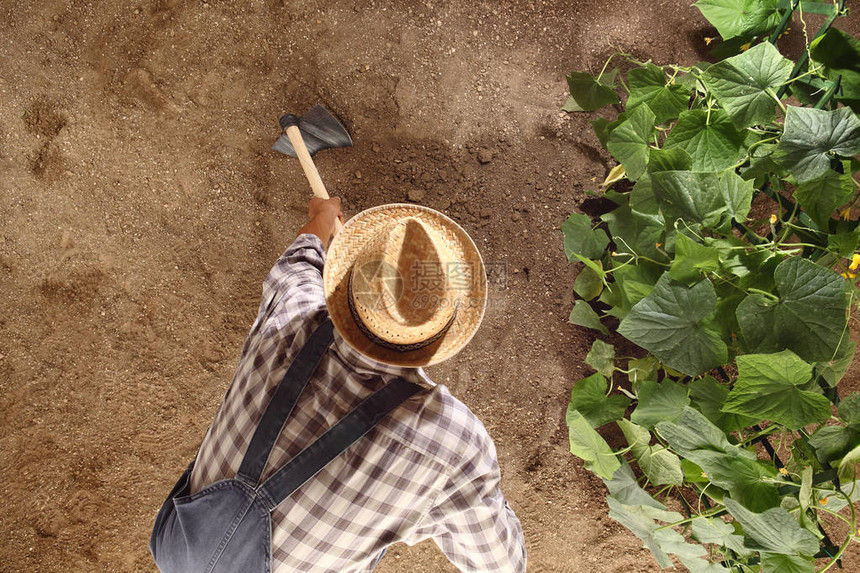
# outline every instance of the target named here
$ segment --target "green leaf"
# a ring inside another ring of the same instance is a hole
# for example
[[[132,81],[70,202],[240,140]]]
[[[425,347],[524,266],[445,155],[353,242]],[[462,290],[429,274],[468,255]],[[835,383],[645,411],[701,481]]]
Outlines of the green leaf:
[[[855,481],[859,477],[857,471],[857,464],[860,464],[860,446],[857,446],[842,458],[838,468],[838,476],[840,481],[843,482]]]
[[[602,479],[612,497],[623,504],[628,505],[635,506],[639,505],[651,507],[661,510],[666,510],[666,507],[653,498],[648,492],[639,486],[632,469],[627,461],[623,460],[621,466],[615,473],[612,480]]]
[[[606,498],[610,509],[609,516],[623,525],[643,541],[643,546],[649,549],[660,566],[664,568],[672,567],[672,562],[662,546],[670,546],[674,544],[683,544],[685,539],[671,528],[661,528],[653,519],[657,519],[670,523],[684,519],[679,513],[659,510],[655,508],[641,505],[637,506],[632,506],[624,504],[610,496]]]
[[[722,408],[729,394],[729,389],[721,384],[711,376],[707,376],[693,381],[689,384],[690,396],[694,405],[713,423],[727,433],[750,426],[757,421],[753,418],[723,412]]]
[[[854,186],[850,174],[841,174],[829,169],[821,176],[804,182],[798,185],[794,195],[800,205],[803,209],[822,230],[828,231],[832,214],[839,207],[843,205],[854,197]]]
[[[662,242],[665,231],[665,225],[661,216],[643,213],[632,209],[627,205],[623,205],[600,218],[608,224],[612,236],[622,252],[627,252],[631,250],[638,255],[658,260],[666,258],[657,248],[657,243]],[[624,240],[618,242],[617,237]]]
[[[726,498],[724,503],[732,516],[740,523],[743,528],[748,548],[767,552],[791,555],[813,555],[818,552],[819,542],[812,533],[800,527],[795,519],[785,510],[781,508],[773,508],[761,513],[753,513],[734,500]]]
[[[853,362],[857,343],[845,337],[840,344],[832,360],[814,363],[817,375],[827,383],[831,388],[836,386],[845,374]]]
[[[601,117],[590,122],[595,132],[595,134],[603,147],[606,148],[609,136],[615,128],[623,122],[626,118],[626,113],[621,113],[613,122]]]
[[[650,148],[655,122],[655,114],[646,106],[638,106],[632,112],[628,111],[628,116],[626,120],[612,131],[608,138],[607,147],[612,154],[624,167],[629,179],[636,181],[644,172],[649,159]]]
[[[743,557],[753,556],[753,552],[743,546],[743,537],[736,534],[735,528],[730,524],[725,522],[718,518],[710,518],[698,516],[691,521],[692,533],[692,537],[698,541],[704,543],[712,543],[726,548]]]
[[[774,120],[776,103],[773,95],[790,76],[793,66],[791,62],[780,55],[779,51],[769,42],[763,42],[740,54],[713,65],[704,73],[702,79],[707,88],[725,110],[736,128],[741,129],[749,126],[766,124]]]
[[[810,53],[813,61],[820,66],[820,72],[832,81],[841,76],[840,90],[835,97],[853,108],[855,112],[860,112],[860,41],[843,31],[835,28],[830,28],[825,35],[813,41],[810,46]]]
[[[571,72],[566,78],[568,83],[570,94],[573,98],[578,106],[584,111],[593,111],[601,108],[607,105],[615,104],[620,102],[618,96],[612,88],[597,82],[590,74],[582,72]]]
[[[686,457],[701,467],[713,484],[728,491],[732,498],[754,511],[761,511],[779,505],[780,496],[775,485],[762,480],[776,478],[776,471],[772,464],[735,455],[736,451],[726,453],[707,450],[696,450],[687,453]]]
[[[755,454],[729,443],[724,432],[707,419],[704,415],[690,407],[686,407],[677,423],[661,422],[657,424],[656,430],[674,451],[685,457],[698,450],[706,450],[727,453],[733,456],[755,459]]]
[[[564,235],[564,248],[569,262],[574,261],[574,255],[578,254],[586,258],[593,259],[600,258],[609,241],[604,231],[592,228],[591,220],[586,214],[572,213],[568,219],[562,224],[561,229]]]
[[[596,330],[605,335],[609,334],[608,328],[600,322],[600,318],[588,303],[582,300],[577,300],[569,316],[569,322],[576,325]]]
[[[860,431],[854,428],[836,425],[830,426],[822,426],[813,434],[809,440],[809,445],[814,449],[817,460],[823,464],[832,462],[843,457],[850,451],[860,445]]]
[[[792,430],[796,430],[814,422],[819,422],[830,417],[830,401],[820,394],[798,389],[812,378],[812,367],[789,350],[772,354],[754,354],[737,356],[737,364],[739,373],[738,378],[723,408],[724,412],[744,415],[760,420],[765,419],[779,423]]]
[[[842,108],[833,111],[787,106],[784,131],[779,143],[779,149],[782,154],[780,161],[795,177],[799,185],[825,175],[830,168],[831,159],[836,155],[846,157],[850,157],[860,152],[860,119],[848,108]]]
[[[860,230],[856,229],[846,233],[832,234],[828,235],[828,250],[841,257],[848,257],[850,258],[860,243]]]
[[[758,177],[765,175],[769,176],[773,174],[783,177],[787,175],[787,171],[781,165],[776,162],[776,152],[779,147],[775,144],[762,144],[752,149],[749,166],[741,169],[741,175],[744,180],[754,180]],[[755,185],[760,187],[760,184]]]
[[[774,553],[762,552],[761,557],[761,573],[815,573],[815,558],[796,555],[787,555],[779,553]]]
[[[570,452],[583,460],[585,467],[599,476],[610,480],[620,465],[618,458],[605,441],[592,427],[583,415],[576,410],[568,411],[566,418],[569,429]]]
[[[651,434],[647,430],[626,419],[621,418],[617,423],[624,434],[633,455],[648,480],[654,485],[683,485],[683,476],[679,457],[662,446],[650,446]]]
[[[669,271],[670,278],[685,284],[691,284],[701,279],[703,275],[720,268],[719,252],[714,248],[699,244],[682,233],[678,233],[675,242],[675,258]]]
[[[838,406],[838,415],[844,422],[850,426],[856,426],[860,430],[860,392],[854,392],[842,400],[840,402]]]
[[[745,181],[734,173],[729,171],[721,174],[705,172],[675,171],[667,171],[650,174],[656,198],[666,218],[670,220],[678,219],[711,227],[718,227],[725,224],[733,218],[738,221],[744,221],[750,209],[753,191],[752,181]]]
[[[590,266],[584,266],[577,275],[574,285],[574,292],[584,300],[592,300],[600,295],[604,287],[603,276],[594,271]],[[602,266],[601,261],[596,261],[598,265]]]
[[[759,294],[748,295],[738,306],[736,313],[744,340],[744,346],[748,352],[767,353],[790,349],[806,361],[827,361],[831,359],[845,334],[848,302],[844,280],[837,273],[799,257],[790,257],[778,263],[774,275],[779,300],[774,301]]]
[[[660,383],[649,380],[643,382],[638,395],[639,403],[630,418],[633,422],[652,430],[659,421],[677,421],[681,416],[684,410],[690,403],[687,387],[671,380],[667,379]]]
[[[733,166],[743,156],[745,149],[745,134],[735,128],[726,112],[721,110],[712,110],[709,115],[707,111],[698,109],[681,112],[677,123],[664,143],[664,149],[683,148],[693,159],[692,170],[697,171],[721,171]]]
[[[695,377],[728,361],[727,349],[718,332],[709,322],[716,308],[716,295],[712,284],[706,279],[691,287],[672,281],[669,275],[665,273],[648,296],[638,302],[618,326],[618,333],[651,352],[669,367]]]
[[[613,372],[615,368],[615,351],[613,346],[598,339],[593,342],[591,349],[585,357],[585,363],[591,366],[600,373],[607,378],[611,378]]]
[[[635,68],[628,73],[628,80],[630,92],[625,109],[630,110],[643,103],[654,113],[656,124],[662,124],[678,117],[679,113],[687,108],[687,104],[690,97],[690,91],[682,86],[674,84],[667,85],[667,78],[662,68],[652,64],[648,64],[642,67]]]
[[[738,36],[752,36],[770,29],[778,23],[777,0],[700,0],[693,5],[701,11],[703,15],[717,30],[721,36],[725,40]]]
[[[626,396],[618,394],[607,396],[607,381],[599,372],[577,382],[573,388],[567,414],[568,418],[572,415],[572,411],[577,411],[587,420],[592,427],[596,428],[615,420],[622,418],[630,401]]]
[[[683,149],[679,147],[668,149],[651,149],[650,154],[650,159],[647,168],[647,172],[651,173],[659,171],[685,171],[691,169],[693,161],[689,154]]]
[[[628,374],[628,378],[635,392],[639,388],[647,380],[656,380],[659,369],[659,363],[655,357],[649,355],[641,359],[630,359],[627,366]]]

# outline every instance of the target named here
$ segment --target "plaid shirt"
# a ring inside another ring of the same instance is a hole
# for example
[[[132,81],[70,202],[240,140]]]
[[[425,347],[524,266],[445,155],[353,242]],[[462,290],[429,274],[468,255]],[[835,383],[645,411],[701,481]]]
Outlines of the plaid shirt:
[[[372,361],[355,351],[335,332],[335,341],[322,360],[278,438],[261,479],[265,479],[322,434],[372,392],[396,377],[403,377],[428,388],[409,399],[272,512],[272,563],[274,573],[300,571],[337,573],[370,571],[387,545],[401,541],[411,545],[432,537],[449,559],[463,571],[525,572],[526,558],[522,527],[500,492],[500,473],[493,441],[478,418],[444,386],[431,383],[422,370],[398,368]],[[243,347],[237,372],[201,445],[191,477],[192,494],[214,482],[234,477],[260,418],[290,362],[316,327],[327,317],[322,280],[325,251],[318,237],[303,233],[281,256],[265,281],[259,314]]]

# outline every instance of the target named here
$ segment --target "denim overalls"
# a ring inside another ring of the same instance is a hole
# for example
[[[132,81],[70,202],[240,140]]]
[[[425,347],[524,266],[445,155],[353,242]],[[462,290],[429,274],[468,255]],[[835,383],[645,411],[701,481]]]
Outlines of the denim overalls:
[[[404,401],[420,390],[419,386],[400,378],[392,381],[367,398],[323,435],[295,456],[261,485],[259,481],[270,453],[285,422],[333,339],[333,325],[327,318],[314,332],[291,364],[268,405],[254,434],[235,478],[219,481],[190,496],[189,481],[194,462],[184,472],[157,515],[150,542],[150,550],[161,573],[269,573],[271,569],[271,511]]]

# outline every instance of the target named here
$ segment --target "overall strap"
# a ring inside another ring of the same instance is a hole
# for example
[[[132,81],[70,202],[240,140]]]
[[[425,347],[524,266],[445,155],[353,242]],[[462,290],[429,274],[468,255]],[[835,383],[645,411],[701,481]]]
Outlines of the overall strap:
[[[256,492],[264,500],[270,511],[315,475],[357,440],[367,433],[389,413],[422,388],[418,385],[397,377],[360,403],[356,408],[340,420],[319,438],[295,456],[265,482]]]
[[[295,357],[273,395],[255,431],[235,478],[254,488],[257,486],[269,456],[284,424],[293,410],[301,394],[333,340],[333,324],[328,318],[318,326]]]

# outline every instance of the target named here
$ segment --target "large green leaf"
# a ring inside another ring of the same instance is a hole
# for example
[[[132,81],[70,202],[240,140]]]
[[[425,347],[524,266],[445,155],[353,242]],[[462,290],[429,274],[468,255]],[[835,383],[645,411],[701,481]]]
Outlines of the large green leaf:
[[[584,266],[578,273],[574,285],[574,292],[580,297],[585,300],[592,300],[598,296],[602,292],[604,285],[604,277],[589,266]],[[596,261],[597,265],[602,267],[601,261]]]
[[[715,248],[699,244],[682,233],[677,233],[675,244],[675,258],[669,271],[670,277],[674,280],[687,284],[691,284],[701,279],[703,275],[720,268],[719,251]]]
[[[641,386],[638,395],[639,402],[631,417],[631,421],[652,430],[659,421],[677,421],[681,416],[684,410],[690,403],[687,387],[671,380],[666,378],[662,383],[648,380],[644,381]]]
[[[831,160],[835,156],[850,157],[860,152],[860,121],[850,108],[844,107],[833,111],[787,106],[784,131],[779,143],[779,150],[782,154],[780,161],[795,177],[800,184],[823,176],[830,168]]]
[[[682,219],[690,223],[698,223],[711,227],[723,226],[732,219],[739,221],[745,220],[750,208],[753,192],[752,181],[745,181],[733,172],[729,171],[720,174],[708,172],[674,171],[664,171],[650,174],[655,197],[667,220]]]
[[[643,545],[650,550],[655,559],[661,567],[666,568],[672,567],[672,561],[667,554],[666,549],[677,548],[685,543],[684,538],[671,528],[664,528],[654,522],[655,518],[670,523],[682,520],[682,516],[678,513],[661,510],[652,507],[640,505],[636,506],[627,505],[610,496],[606,498],[610,509],[609,516],[623,525],[643,541]],[[702,555],[706,552],[700,547]]]
[[[778,24],[777,0],[700,0],[694,4],[717,30],[721,36],[725,40],[738,36],[751,36],[768,30]]]
[[[659,280],[650,294],[635,305],[619,325],[618,332],[633,342],[651,352],[669,367],[692,376],[699,375],[728,361],[727,348],[718,331],[710,322],[716,307],[716,294],[710,281],[704,280],[690,287],[673,281],[666,272]]]
[[[775,118],[775,93],[783,83],[787,81],[793,68],[792,62],[781,56],[777,49],[769,42],[763,42],[745,52],[713,65],[703,74],[703,82],[725,110],[738,130],[752,125],[767,124]]]
[[[809,440],[809,444],[815,451],[816,458],[822,463],[828,463],[841,458],[854,448],[860,445],[860,431],[853,428],[837,425],[830,426],[822,426],[813,434]]]
[[[608,139],[607,148],[618,161],[622,163],[629,179],[636,180],[644,173],[649,159],[650,145],[654,131],[655,115],[647,106],[638,106],[632,111],[627,112],[628,116],[626,120],[613,130]]]
[[[835,28],[830,28],[825,35],[813,41],[810,46],[810,53],[812,58],[820,67],[821,73],[832,80],[841,75],[840,88],[836,95],[837,99],[842,101],[853,108],[855,112],[860,112],[860,41],[843,31]]]
[[[685,457],[689,457],[693,452],[701,450],[727,453],[733,456],[755,459],[755,454],[729,443],[724,432],[707,419],[704,415],[690,407],[686,407],[678,422],[661,422],[657,424],[656,429],[659,434],[669,445],[676,452]]]
[[[795,192],[795,197],[802,208],[822,230],[828,231],[832,214],[839,207],[847,203],[854,195],[854,186],[850,174],[841,174],[829,169],[822,176],[800,183]]]
[[[640,505],[652,507],[661,510],[666,510],[665,506],[656,500],[645,490],[639,486],[632,469],[626,460],[622,460],[621,466],[615,473],[612,480],[602,479],[612,497],[623,504],[634,506]]]
[[[591,366],[600,373],[607,378],[611,378],[612,373],[615,368],[615,351],[613,346],[598,339],[593,342],[592,346],[585,359],[585,363]]]
[[[627,205],[623,205],[604,215],[600,218],[607,223],[613,238],[622,253],[631,250],[638,255],[658,260],[665,258],[658,250],[657,243],[662,241],[665,231],[665,227],[662,216],[643,213],[635,210]]]
[[[571,453],[583,459],[585,467],[599,476],[607,479],[611,479],[616,470],[621,466],[617,457],[602,437],[593,429],[591,425],[582,414],[575,410],[568,410],[566,420],[569,427],[569,440]]]
[[[712,422],[727,433],[750,426],[755,423],[755,419],[721,411],[729,393],[729,388],[721,384],[711,376],[707,376],[693,381],[689,384],[690,396],[694,405]]]
[[[642,67],[635,68],[628,73],[628,80],[630,92],[626,105],[627,110],[631,110],[635,107],[643,103],[649,107],[654,114],[656,123],[661,124],[678,117],[679,113],[687,108],[687,104],[690,97],[690,91],[681,85],[671,84],[667,85],[667,78],[662,68],[652,64],[648,64]]]
[[[856,427],[860,430],[860,392],[854,392],[839,402],[838,411],[839,416],[847,425]]]
[[[600,318],[588,303],[583,300],[577,300],[569,316],[569,322],[573,324],[587,328],[595,329],[605,335],[609,334],[608,328],[600,322]]]
[[[745,150],[745,134],[736,129],[724,110],[713,110],[709,113],[705,110],[696,109],[682,112],[677,122],[664,143],[664,149],[679,147],[685,150],[693,159],[693,171],[720,171],[731,167],[742,157]]]
[[[564,235],[564,248],[569,262],[575,261],[575,254],[591,259],[600,258],[609,242],[608,238],[603,230],[592,228],[591,219],[586,215],[578,213],[572,213],[568,219],[562,224],[561,229]]]
[[[685,457],[700,466],[713,484],[728,491],[733,498],[752,510],[761,511],[778,505],[780,499],[776,486],[764,480],[776,478],[776,471],[772,464],[735,455],[736,451],[730,450],[726,453],[702,449],[686,452]]]
[[[788,349],[778,353],[741,355],[737,357],[738,377],[722,411],[753,417],[758,421],[765,419],[779,423],[792,430],[796,430],[814,422],[819,422],[830,417],[830,401],[822,395],[798,388],[812,379],[812,367]]]
[[[719,518],[710,518],[698,516],[691,521],[692,531],[692,537],[698,541],[704,543],[713,543],[726,548],[741,556],[747,557],[752,556],[753,552],[743,546],[743,537],[737,534],[734,527],[730,524],[723,521]]]
[[[593,111],[608,105],[619,103],[620,101],[617,95],[613,89],[596,81],[590,74],[583,72],[571,72],[567,77],[570,94],[579,108],[583,111]]]
[[[787,555],[779,553],[774,553],[762,552],[761,557],[761,573],[813,573],[816,571],[814,558],[797,555]]]
[[[652,149],[650,153],[650,158],[647,169],[649,173],[660,171],[684,171],[692,169],[692,159],[688,153],[683,149],[678,147],[667,149]],[[637,181],[637,185],[644,180],[644,176]],[[631,197],[631,206],[635,207]]]
[[[589,423],[592,427],[596,428],[615,420],[622,418],[630,401],[626,396],[618,394],[607,396],[608,385],[606,380],[600,373],[596,373],[579,381],[573,387],[567,413],[567,418],[574,417],[573,411],[579,412]]]
[[[844,280],[836,273],[800,257],[790,257],[778,263],[774,275],[779,300],[774,301],[759,294],[748,295],[737,308],[736,314],[743,336],[747,352],[770,353],[786,349],[791,350],[806,361],[826,361],[831,359],[846,332],[846,314],[848,303]]]
[[[747,542],[745,545],[749,548],[768,552],[792,555],[814,555],[818,550],[819,545],[816,537],[810,532],[800,527],[797,521],[785,510],[781,508],[773,508],[761,513],[753,513],[734,500],[727,498],[725,504],[730,513],[742,525]]]
[[[651,435],[649,431],[624,418],[617,421],[631,449],[630,450],[646,477],[654,485],[683,485],[683,473],[680,460],[677,456],[664,447],[658,445],[650,446]]]

